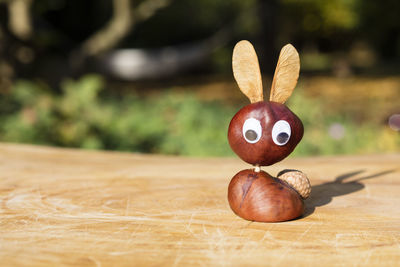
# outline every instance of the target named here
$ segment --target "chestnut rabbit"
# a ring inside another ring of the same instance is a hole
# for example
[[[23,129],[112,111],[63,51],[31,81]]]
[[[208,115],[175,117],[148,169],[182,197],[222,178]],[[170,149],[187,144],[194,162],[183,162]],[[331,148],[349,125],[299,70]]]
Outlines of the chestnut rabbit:
[[[269,101],[264,101],[261,75],[256,53],[251,43],[247,41],[239,41],[234,48],[232,63],[234,76],[240,89],[249,99],[251,103],[238,111],[231,120],[228,131],[228,138],[231,148],[242,160],[255,166],[255,168],[241,171],[232,178],[228,190],[228,201],[233,211],[239,216],[247,220],[263,222],[274,222],[290,220],[301,216],[304,211],[304,199],[310,194],[311,186],[308,179],[301,171],[284,171],[277,179],[265,172],[260,170],[260,166],[268,166],[280,161],[288,156],[302,139],[304,130],[301,120],[284,104],[293,92],[299,76],[300,64],[299,56],[295,48],[289,44],[283,47],[280,53],[272,84]]]

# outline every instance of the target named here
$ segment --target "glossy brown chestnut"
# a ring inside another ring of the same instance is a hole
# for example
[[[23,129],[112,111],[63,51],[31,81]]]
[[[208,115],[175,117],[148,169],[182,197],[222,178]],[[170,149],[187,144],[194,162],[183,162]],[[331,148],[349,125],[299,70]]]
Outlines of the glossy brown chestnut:
[[[280,161],[289,155],[300,141],[302,139],[304,130],[301,120],[287,107],[283,104],[275,102],[267,102],[262,101],[250,104],[244,107],[235,114],[230,123],[228,131],[228,137],[229,143],[233,151],[244,161],[253,165],[268,166]],[[285,145],[278,145],[273,141],[272,134],[272,130],[275,123],[280,120],[285,120],[290,126],[291,130],[291,134],[289,139]],[[262,131],[261,136],[256,143],[250,143],[244,138],[243,131],[243,125],[248,118],[254,118],[260,122]]]
[[[277,222],[290,220],[301,216],[304,210],[304,203],[300,195],[292,188],[281,180],[274,178],[264,171],[256,172],[253,170],[248,169],[241,171],[234,176],[229,184],[228,193],[228,199],[231,209],[239,216],[246,220],[262,222]]]

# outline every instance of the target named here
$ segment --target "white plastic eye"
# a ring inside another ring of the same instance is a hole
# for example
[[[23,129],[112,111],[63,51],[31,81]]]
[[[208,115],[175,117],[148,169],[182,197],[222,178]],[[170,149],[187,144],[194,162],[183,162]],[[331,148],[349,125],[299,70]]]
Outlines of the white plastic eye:
[[[291,128],[288,122],[284,120],[278,120],[274,125],[272,129],[272,138],[275,144],[281,146],[285,145],[289,140],[291,135]]]
[[[243,125],[242,132],[244,139],[249,143],[255,143],[259,141],[261,137],[262,133],[262,129],[260,121],[254,118],[250,118],[246,120]]]

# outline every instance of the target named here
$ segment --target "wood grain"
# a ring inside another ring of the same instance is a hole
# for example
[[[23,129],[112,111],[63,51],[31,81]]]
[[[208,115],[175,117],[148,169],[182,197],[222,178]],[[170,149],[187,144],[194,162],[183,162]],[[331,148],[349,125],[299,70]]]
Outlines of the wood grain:
[[[311,197],[306,202],[306,214],[302,219],[281,223],[254,223],[238,218],[230,209],[226,198],[227,188],[231,177],[249,166],[237,159],[188,158],[103,152],[95,152],[9,144],[0,144],[0,266],[11,266],[79,265],[86,266],[189,266],[193,265],[214,266],[394,266],[400,262],[400,176],[399,170],[400,154],[388,155],[306,158],[288,159],[271,167],[263,169],[275,175],[282,169],[289,168],[299,169],[307,173],[313,186]]]

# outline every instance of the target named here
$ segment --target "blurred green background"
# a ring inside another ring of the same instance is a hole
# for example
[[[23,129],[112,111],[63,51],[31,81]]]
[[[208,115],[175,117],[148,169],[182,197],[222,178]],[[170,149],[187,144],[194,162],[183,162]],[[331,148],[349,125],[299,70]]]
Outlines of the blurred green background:
[[[232,156],[226,136],[230,118],[249,101],[241,94],[234,81],[231,66],[232,48],[238,40],[247,39],[253,43],[258,53],[263,75],[265,95],[269,95],[269,89],[280,48],[287,43],[292,43],[299,51],[301,58],[301,73],[299,83],[287,104],[302,120],[305,126],[305,135],[293,154],[298,156],[313,155],[383,153],[400,152],[400,2],[396,0],[306,0],[302,1],[290,0],[223,0],[95,0],[0,0],[0,141],[52,145],[56,146],[198,156]]]

